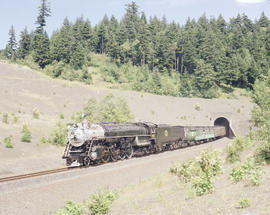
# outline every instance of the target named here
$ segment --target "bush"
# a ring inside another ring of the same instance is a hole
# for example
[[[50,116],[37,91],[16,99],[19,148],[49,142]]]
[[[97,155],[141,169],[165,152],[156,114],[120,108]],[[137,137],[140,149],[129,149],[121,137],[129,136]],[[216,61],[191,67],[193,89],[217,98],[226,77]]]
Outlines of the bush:
[[[67,138],[66,125],[60,122],[58,122],[54,128],[53,128],[47,141],[49,143],[60,146],[64,146],[66,144],[67,140]]]
[[[39,113],[37,109],[34,109],[33,112],[33,118],[35,119],[39,119]]]
[[[13,144],[11,143],[12,137],[13,136],[8,136],[10,137],[5,137],[4,139],[5,147],[8,148],[13,148]]]
[[[85,118],[90,122],[94,123],[104,121],[118,122],[122,123],[130,121],[133,121],[133,116],[130,111],[130,109],[125,99],[120,97],[116,97],[112,94],[108,94],[98,103],[96,99],[92,98],[88,100],[88,102],[84,105],[83,112],[85,114]],[[80,121],[81,119],[81,112],[78,112],[75,117],[73,117],[76,121]]]
[[[241,208],[246,208],[251,206],[251,203],[249,199],[247,198],[243,198],[239,200],[240,209]]]
[[[41,143],[44,144],[48,143],[47,142],[47,139],[44,137],[41,138]]]
[[[264,141],[263,143],[262,141],[256,149],[254,156],[256,162],[259,163],[269,163],[270,161],[270,142]]]
[[[230,163],[234,163],[234,162],[242,160],[240,158],[240,152],[249,147],[249,142],[248,138],[244,138],[238,137],[237,138],[233,140],[232,144],[229,144],[226,148],[226,161]]]
[[[10,123],[8,121],[8,113],[3,113],[2,116],[2,122],[6,124]]]
[[[213,177],[210,176],[206,174],[203,174],[200,176],[192,178],[192,188],[194,188],[196,193],[196,195],[200,196],[203,195],[210,193],[214,190],[213,181]]]
[[[200,106],[199,105],[195,105],[195,109],[196,111],[200,111]]]
[[[18,122],[19,119],[20,118],[14,115],[13,118],[13,119],[12,123],[15,124]]]
[[[222,161],[217,151],[211,151],[207,150],[205,151],[204,151],[198,156],[195,159],[191,160],[181,163],[179,167],[174,167],[170,168],[170,173],[177,175],[181,181],[187,182],[191,182],[192,186],[192,187],[195,191],[197,195],[203,195],[212,192],[214,189],[213,183],[215,175],[222,173]]]
[[[64,116],[62,112],[60,115],[60,119],[64,119]]]
[[[56,215],[81,215],[83,214],[85,210],[82,204],[73,202],[74,201],[69,201],[65,204],[64,208],[60,209],[56,212]]]
[[[263,172],[260,165],[256,164],[253,159],[249,159],[243,164],[233,169],[232,170],[230,174],[230,179],[234,181],[236,183],[243,180],[248,182],[252,184],[253,185],[259,185],[260,183]]]
[[[26,124],[24,124],[21,132],[23,135],[21,138],[21,141],[24,142],[31,142],[32,136],[31,137],[31,132]]]
[[[80,79],[81,81],[87,84],[92,84],[92,77],[90,73],[88,71],[86,67],[84,67],[83,66],[81,75]]]
[[[220,157],[220,155],[218,151],[215,151],[205,150],[195,159],[196,161],[199,165],[202,171],[203,172],[208,175],[213,176],[222,173],[222,161]]]
[[[112,190],[106,189],[105,190],[101,190],[96,194],[92,194],[88,203],[88,207],[91,212],[91,214],[95,215],[98,214],[105,214],[109,213],[111,206],[118,196],[117,192]]]

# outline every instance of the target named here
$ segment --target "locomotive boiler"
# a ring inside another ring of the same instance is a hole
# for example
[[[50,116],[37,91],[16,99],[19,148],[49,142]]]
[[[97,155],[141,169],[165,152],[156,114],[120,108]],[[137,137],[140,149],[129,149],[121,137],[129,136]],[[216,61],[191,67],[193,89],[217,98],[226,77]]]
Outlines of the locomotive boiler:
[[[104,122],[97,124],[91,124],[84,120],[83,122],[70,125],[68,129],[68,141],[64,152],[63,159],[66,159],[66,164],[69,166],[88,166],[92,164],[106,163],[107,162],[128,159],[134,156],[141,156],[184,147],[198,144],[209,141],[229,135],[229,130],[224,124],[220,123],[214,126],[173,126],[165,124],[160,124],[160,125],[148,122],[126,123],[123,124],[111,122]]]

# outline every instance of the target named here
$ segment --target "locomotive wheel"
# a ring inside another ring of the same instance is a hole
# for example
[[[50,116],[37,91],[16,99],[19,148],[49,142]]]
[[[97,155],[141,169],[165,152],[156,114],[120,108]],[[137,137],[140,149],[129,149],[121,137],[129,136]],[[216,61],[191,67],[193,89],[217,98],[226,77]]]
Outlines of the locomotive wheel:
[[[127,159],[130,159],[133,155],[133,153],[134,151],[132,146],[131,143],[128,143],[125,148],[125,154]]]
[[[116,149],[114,148],[116,147],[111,147],[110,150],[110,157],[113,162],[117,161],[118,159],[118,154]]]
[[[87,156],[83,158],[83,162],[84,166],[90,166],[91,160],[88,156]]]
[[[72,162],[71,158],[67,158],[66,161],[66,166],[70,166],[72,163]]]
[[[120,147],[119,151],[120,149],[119,154],[119,158],[120,160],[124,160],[126,157],[126,152],[125,154],[126,148],[126,144],[124,144]]]
[[[104,148],[103,155],[102,159],[101,159],[103,163],[105,163],[109,162],[110,158],[110,153],[108,148],[106,148],[108,147]]]

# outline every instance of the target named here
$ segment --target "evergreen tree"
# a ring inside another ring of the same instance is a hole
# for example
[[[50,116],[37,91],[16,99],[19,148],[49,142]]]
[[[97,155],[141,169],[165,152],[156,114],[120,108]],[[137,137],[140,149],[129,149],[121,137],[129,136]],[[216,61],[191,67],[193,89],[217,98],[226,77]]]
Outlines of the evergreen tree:
[[[41,5],[39,8],[39,14],[36,22],[37,26],[33,39],[33,47],[34,51],[33,56],[35,62],[42,68],[43,68],[48,64],[50,63],[50,56],[49,58],[50,52],[49,48],[50,46],[50,42],[47,34],[44,29],[46,25],[46,17],[50,16],[50,9],[47,0],[41,0]]]
[[[16,58],[16,52],[17,44],[16,40],[15,31],[13,25],[12,25],[9,31],[9,39],[5,49],[5,56],[10,59],[15,60]]]
[[[43,68],[51,62],[50,55],[50,43],[49,38],[46,32],[43,33],[35,34],[35,40],[34,38],[35,42],[36,40],[34,53],[33,57],[35,62],[42,68]]]
[[[73,44],[75,38],[74,37],[72,31],[72,27],[68,19],[66,17],[63,24],[63,25],[59,32],[56,32],[52,35],[50,51],[51,55],[51,59],[54,60],[59,61],[57,62],[62,61],[69,64],[72,57],[73,50],[72,47],[72,42]]]
[[[46,0],[41,0],[41,4],[39,8],[39,14],[37,18],[36,23],[38,25],[36,30],[38,33],[42,33],[44,32],[44,28],[46,25],[46,17],[49,17],[51,13],[51,12],[48,1]]]
[[[25,27],[24,31],[21,32],[20,38],[21,38],[19,42],[18,55],[19,58],[24,59],[30,52],[31,41],[31,37],[29,33],[28,32],[27,28]]]

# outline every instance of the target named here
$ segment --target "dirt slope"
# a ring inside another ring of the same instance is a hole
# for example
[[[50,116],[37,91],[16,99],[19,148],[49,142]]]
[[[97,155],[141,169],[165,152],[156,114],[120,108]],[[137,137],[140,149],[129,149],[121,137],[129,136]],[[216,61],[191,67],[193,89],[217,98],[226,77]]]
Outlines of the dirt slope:
[[[0,168],[0,176],[20,173],[30,171],[62,166],[64,163],[61,158],[64,148],[41,144],[41,139],[43,136],[47,137],[51,128],[60,120],[60,114],[64,115],[64,122],[72,122],[71,118],[72,114],[81,110],[83,105],[89,98],[94,97],[100,99],[106,94],[111,93],[125,97],[128,102],[137,121],[150,121],[154,123],[164,123],[181,125],[212,125],[214,119],[218,116],[222,115],[230,118],[234,129],[238,134],[242,134],[248,131],[250,112],[253,106],[247,99],[238,100],[230,99],[216,99],[212,100],[196,98],[181,98],[161,96],[137,92],[129,91],[111,90],[103,88],[96,88],[92,86],[87,86],[80,83],[52,79],[40,73],[31,70],[26,67],[0,62],[0,113],[0,142],[0,161],[2,164]],[[32,143],[21,143],[21,130],[24,123],[28,124],[32,133]],[[3,142],[4,138],[12,134],[12,141],[14,148],[10,149],[6,148]],[[9,114],[9,124],[2,123],[2,119],[5,112]],[[33,109],[39,110],[39,119],[33,119]],[[18,123],[13,123],[14,116],[18,117]]]

